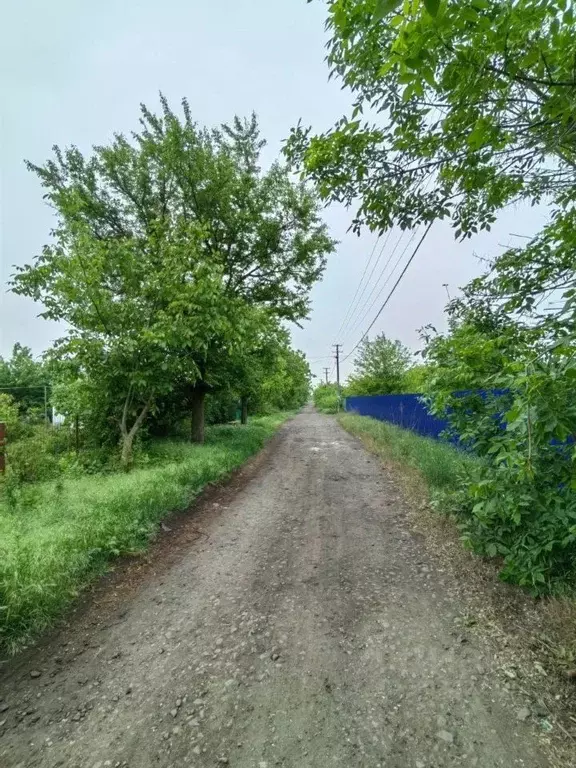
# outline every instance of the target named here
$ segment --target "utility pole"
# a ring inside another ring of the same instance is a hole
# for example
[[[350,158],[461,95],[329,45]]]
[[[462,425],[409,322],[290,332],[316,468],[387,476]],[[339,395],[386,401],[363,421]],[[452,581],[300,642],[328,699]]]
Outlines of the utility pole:
[[[329,380],[328,380],[330,368],[328,367],[323,368],[325,375],[325,382],[327,386],[329,382]]]
[[[340,409],[341,398],[340,377],[340,371],[339,367],[340,361],[340,351],[341,343],[333,345],[335,349],[336,370],[336,374],[338,397],[338,409]]]

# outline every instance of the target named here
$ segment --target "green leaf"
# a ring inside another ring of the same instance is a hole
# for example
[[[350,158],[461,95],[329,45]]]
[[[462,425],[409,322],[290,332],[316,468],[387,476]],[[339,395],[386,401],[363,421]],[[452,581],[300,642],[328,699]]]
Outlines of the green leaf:
[[[438,12],[440,4],[440,0],[424,0],[424,4],[426,9],[431,16],[435,17]]]
[[[383,77],[389,73],[392,70],[396,63],[394,59],[390,58],[381,66],[378,72],[379,76]],[[353,112],[353,117],[357,116]]]
[[[392,12],[396,11],[396,10],[401,4],[402,0],[377,0],[373,18],[376,20],[380,20]]]

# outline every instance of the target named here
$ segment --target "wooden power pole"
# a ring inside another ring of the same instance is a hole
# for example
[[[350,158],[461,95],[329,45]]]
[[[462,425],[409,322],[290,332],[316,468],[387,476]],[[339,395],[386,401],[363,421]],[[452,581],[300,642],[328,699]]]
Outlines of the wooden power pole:
[[[339,369],[340,361],[340,353],[341,343],[333,345],[335,349],[336,371],[336,376],[338,395],[338,410],[340,407],[341,398],[340,375],[340,367]]]

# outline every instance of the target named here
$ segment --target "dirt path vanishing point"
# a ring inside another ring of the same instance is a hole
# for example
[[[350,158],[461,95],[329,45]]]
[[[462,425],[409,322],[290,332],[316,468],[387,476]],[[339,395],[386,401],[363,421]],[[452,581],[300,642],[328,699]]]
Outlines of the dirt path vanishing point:
[[[409,533],[394,481],[333,419],[307,410],[283,428],[246,483],[221,502],[201,505],[192,518],[201,535],[164,571],[153,573],[104,622],[84,620],[9,664],[0,681],[0,767],[7,768],[175,767],[292,768],[437,768],[441,766],[526,767],[547,766],[530,724],[520,722],[510,697],[491,668],[491,653],[477,637],[463,638],[454,621],[463,610],[446,577],[427,557],[420,542]]]

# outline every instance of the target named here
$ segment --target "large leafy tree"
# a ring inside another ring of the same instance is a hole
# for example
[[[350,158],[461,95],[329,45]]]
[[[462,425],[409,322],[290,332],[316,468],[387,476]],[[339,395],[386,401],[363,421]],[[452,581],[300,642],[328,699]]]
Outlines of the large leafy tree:
[[[390,340],[384,334],[380,334],[371,341],[367,338],[361,342],[357,355],[354,361],[354,371],[348,382],[346,390],[348,395],[371,395],[397,393],[403,391],[404,377],[410,365],[412,355],[408,349],[397,340]]]
[[[90,376],[96,376],[109,390],[121,394],[119,424],[127,463],[134,435],[159,397],[171,389],[174,381],[185,381],[195,425],[192,435],[202,441],[204,395],[220,380],[225,363],[237,347],[250,345],[251,307],[258,307],[276,317],[297,321],[308,313],[308,290],[321,274],[333,243],[321,222],[315,196],[303,185],[292,182],[287,170],[276,162],[265,173],[257,166],[262,145],[255,118],[216,130],[201,129],[192,119],[187,102],[183,101],[183,117],[176,115],[163,97],[160,116],[141,106],[141,129],[128,138],[118,133],[110,145],[95,147],[87,158],[75,146],[65,150],[54,147],[54,158],[40,166],[28,163],[46,188],[46,196],[59,215],[53,241],[33,264],[18,271],[12,288],[44,302],[47,317],[68,321],[72,331],[56,348],[61,356],[73,356]]]
[[[207,417],[213,422],[229,421],[234,418],[239,408],[242,422],[246,423],[249,413],[266,413],[277,410],[287,410],[299,408],[306,402],[309,394],[311,376],[308,363],[303,353],[292,348],[288,331],[276,320],[261,311],[253,311],[250,347],[239,346],[223,361],[221,371],[213,370],[213,381],[217,382],[207,397]],[[188,385],[185,380],[174,380],[172,391],[160,399],[157,412],[154,416],[152,428],[156,433],[164,434],[180,427],[182,420],[182,402],[189,398]]]
[[[324,197],[352,203],[361,199],[356,224],[367,223],[375,229],[385,229],[394,222],[405,228],[430,219],[449,217],[458,234],[469,235],[491,224],[498,209],[517,199],[537,201],[548,195],[562,205],[573,197],[576,156],[576,133],[574,3],[569,0],[469,0],[332,0],[328,3],[329,65],[354,95],[352,115],[343,118],[330,132],[315,136],[300,127],[293,132],[286,151],[317,182]]]
[[[200,376],[195,358],[216,339],[225,339],[232,345],[241,334],[243,305],[239,300],[223,296],[220,273],[202,257],[198,240],[189,228],[180,233],[174,231],[161,244],[161,251],[131,238],[119,238],[115,241],[94,239],[82,223],[59,230],[56,245],[46,248],[33,267],[25,269],[15,278],[15,289],[33,296],[45,304],[44,316],[65,321],[71,326],[68,334],[57,342],[50,356],[76,367],[78,374],[88,378],[92,386],[109,394],[122,442],[122,459],[125,466],[130,465],[134,438],[159,396],[170,390],[174,379],[184,375],[193,381]]]
[[[293,349],[287,341],[278,347],[271,367],[267,372],[262,381],[259,393],[260,401],[265,408],[280,409],[298,409],[307,402],[310,392],[311,373],[308,362],[303,352]]]
[[[273,318],[260,315],[256,320],[256,325],[253,335],[254,339],[250,348],[240,351],[233,361],[233,369],[227,373],[231,388],[237,393],[240,404],[241,421],[244,425],[247,421],[249,408],[253,411],[265,409],[270,401],[269,392],[263,393],[268,383],[273,380],[279,362],[289,349],[289,333]],[[281,399],[279,391],[277,399]]]
[[[220,386],[215,388],[215,399],[223,404],[233,402],[240,405],[241,423],[246,423],[249,413],[264,413],[276,410],[287,410],[299,408],[305,403],[309,395],[311,374],[305,355],[301,352],[292,348],[289,332],[275,319],[266,314],[259,312],[254,314],[254,327],[251,335],[252,341],[250,347],[238,348],[234,354],[224,362]]]
[[[192,411],[190,430],[192,439],[198,438],[198,432],[203,426],[203,420],[195,418],[194,407],[200,401],[196,394],[200,386],[210,397],[210,415],[228,418],[233,405],[241,402],[242,422],[246,422],[248,403],[258,399],[262,382],[272,367],[280,340],[288,336],[268,310],[243,302],[240,305],[244,322],[241,328],[241,343],[227,346],[225,352],[214,349],[207,350],[206,357],[211,366],[200,382],[191,379],[186,371],[173,379],[171,390],[162,397],[156,421],[159,428],[171,429],[182,420],[183,411]],[[240,329],[235,325],[236,332]],[[240,320],[240,315],[235,319]]]

